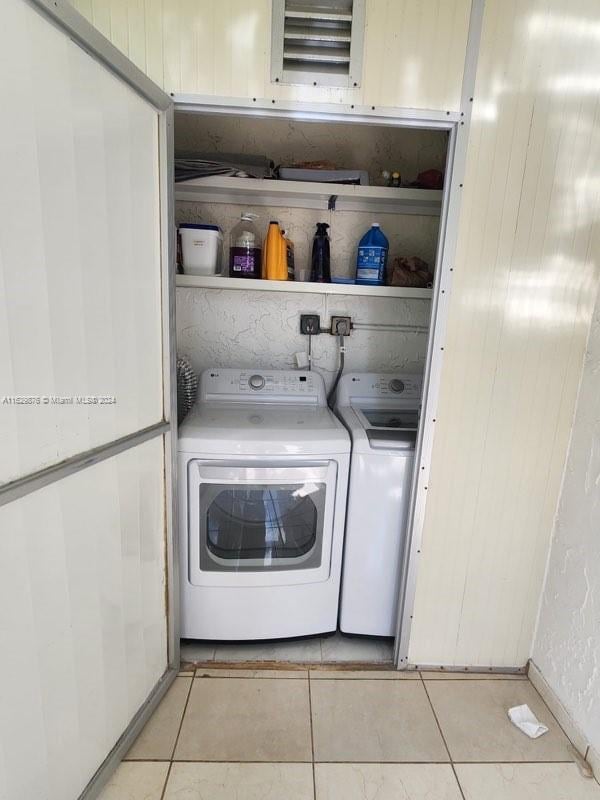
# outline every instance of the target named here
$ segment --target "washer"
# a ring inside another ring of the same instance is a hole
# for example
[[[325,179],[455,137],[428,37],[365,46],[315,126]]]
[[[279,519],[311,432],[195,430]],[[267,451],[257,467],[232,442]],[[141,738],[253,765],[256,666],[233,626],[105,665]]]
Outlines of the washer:
[[[181,426],[179,436],[180,537],[182,600],[182,637],[216,640],[254,640],[307,636],[336,630],[350,452],[349,434],[328,407],[323,379],[316,372],[227,369],[209,369],[200,378],[199,401]]]
[[[352,449],[341,596],[340,629],[346,633],[391,637],[395,636],[401,554],[405,538],[409,499],[414,463],[414,451],[418,425],[422,387],[422,377],[412,374],[383,374],[363,373],[345,375],[341,378],[336,397],[336,410],[351,435]]]

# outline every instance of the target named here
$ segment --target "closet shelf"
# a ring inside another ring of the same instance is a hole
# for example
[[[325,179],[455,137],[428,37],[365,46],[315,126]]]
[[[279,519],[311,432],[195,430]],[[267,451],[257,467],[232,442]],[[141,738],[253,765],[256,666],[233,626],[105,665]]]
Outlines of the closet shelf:
[[[431,299],[433,290],[405,287],[394,287],[390,286],[374,287],[351,284],[338,284],[334,283],[324,284],[305,282],[261,280],[232,278],[216,276],[207,276],[185,275],[177,274],[176,279],[176,286],[182,288],[227,289],[232,290],[289,292],[313,294],[363,296],[413,299]]]
[[[212,176],[189,180],[175,184],[175,198],[180,201],[197,202],[211,202],[260,206],[278,206],[326,210],[333,207],[337,210],[373,213],[388,213],[439,216],[441,209],[442,191],[406,188],[321,183],[264,179],[239,178],[224,176]]]

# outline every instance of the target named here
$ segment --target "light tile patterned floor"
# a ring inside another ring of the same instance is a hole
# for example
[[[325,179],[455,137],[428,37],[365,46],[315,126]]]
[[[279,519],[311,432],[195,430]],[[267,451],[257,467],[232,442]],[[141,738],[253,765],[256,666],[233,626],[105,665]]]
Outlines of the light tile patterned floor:
[[[400,673],[383,668],[309,668],[271,669],[228,666],[222,669],[208,663],[178,677],[103,793],[100,800],[375,800],[600,800],[600,787],[595,780],[583,777],[571,758],[568,739],[526,677],[432,675],[428,673]],[[532,742],[512,726],[505,713],[508,706],[527,702],[550,730],[548,734]]]

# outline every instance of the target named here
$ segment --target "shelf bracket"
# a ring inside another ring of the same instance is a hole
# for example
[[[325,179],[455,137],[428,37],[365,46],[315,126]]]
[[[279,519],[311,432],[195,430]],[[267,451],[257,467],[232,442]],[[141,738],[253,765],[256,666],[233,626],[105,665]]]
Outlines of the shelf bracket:
[[[329,197],[328,206],[328,210],[331,211],[335,211],[336,209],[336,204],[338,197],[337,195],[332,195]]]

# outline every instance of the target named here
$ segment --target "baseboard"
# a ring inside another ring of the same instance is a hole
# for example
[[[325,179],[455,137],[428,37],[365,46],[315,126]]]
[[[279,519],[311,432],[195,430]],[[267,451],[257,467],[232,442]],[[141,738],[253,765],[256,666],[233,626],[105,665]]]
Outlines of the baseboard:
[[[593,771],[595,778],[600,781],[600,754],[589,743],[586,737],[573,720],[571,716],[534,662],[530,660],[528,666],[528,677],[576,749],[588,763]]]
[[[594,748],[590,744],[587,754],[586,759],[592,770],[596,778],[600,783],[600,752]]]
[[[434,673],[432,672],[459,674],[470,674],[481,675],[486,674],[495,675],[499,677],[503,675],[516,676],[526,676],[528,667],[509,667],[487,666],[464,666],[432,664],[419,663],[417,664],[407,664],[406,669]]]

